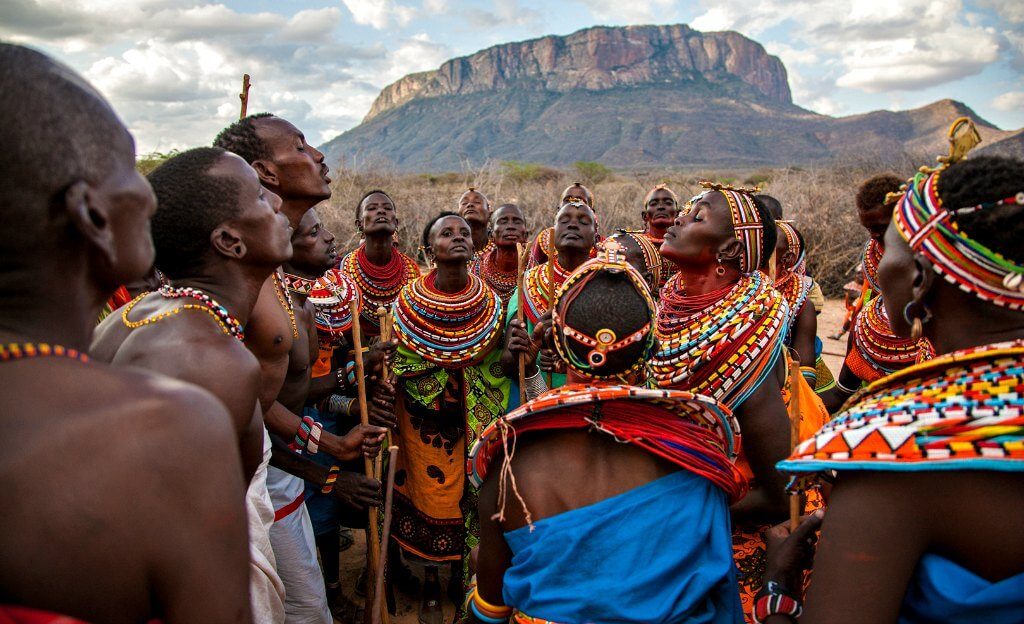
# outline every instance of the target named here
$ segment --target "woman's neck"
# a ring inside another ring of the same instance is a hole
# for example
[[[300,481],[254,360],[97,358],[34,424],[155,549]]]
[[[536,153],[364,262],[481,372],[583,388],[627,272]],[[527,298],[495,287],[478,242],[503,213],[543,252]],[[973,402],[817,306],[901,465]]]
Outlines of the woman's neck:
[[[504,273],[509,273],[518,272],[518,258],[516,245],[510,246],[496,246],[495,259],[495,263],[498,269]]]
[[[737,283],[742,275],[736,270],[727,266],[724,274],[720,275],[716,272],[716,266],[701,270],[696,270],[680,267],[678,272],[680,273],[686,296],[698,296],[724,289]]]
[[[583,250],[576,248],[563,248],[556,251],[558,265],[563,269],[567,271],[573,271],[585,262],[589,257],[589,249]]]
[[[475,252],[480,253],[485,249],[489,240],[487,232],[487,224],[471,224],[471,236],[473,243]]]
[[[943,292],[935,297],[930,307],[934,310],[933,318],[924,326],[927,336],[938,354],[942,354],[984,345],[1024,339],[1024,313],[981,302],[973,295],[961,292],[954,287],[940,284]]]
[[[450,263],[438,263],[436,269],[436,274],[434,285],[439,291],[446,293],[456,293],[464,289],[468,283],[469,279],[468,268],[465,262],[452,262]]]
[[[388,264],[392,259],[393,247],[391,234],[384,234],[380,235],[367,235],[364,242],[366,257],[372,264],[380,266]]]

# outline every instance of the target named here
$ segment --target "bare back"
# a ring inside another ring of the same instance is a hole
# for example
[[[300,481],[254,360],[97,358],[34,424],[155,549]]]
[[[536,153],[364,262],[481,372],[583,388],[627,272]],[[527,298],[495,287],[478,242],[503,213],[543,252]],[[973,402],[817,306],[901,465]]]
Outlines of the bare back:
[[[50,359],[3,363],[0,372],[0,498],[0,603],[20,604],[98,622],[140,622],[156,616],[167,622],[248,622],[248,552],[242,481],[232,427],[223,405],[200,388],[143,372],[116,370],[102,364]]]
[[[260,377],[259,365],[248,349],[238,340],[225,334],[219,324],[203,310],[184,309],[152,323],[133,328],[125,325],[121,312],[111,315],[102,322],[95,332],[91,352],[95,359],[119,366],[131,366],[161,373],[175,379],[195,384],[209,391],[223,403],[231,415],[237,436],[245,481],[251,479],[263,457],[262,411],[257,400]],[[182,300],[169,300],[153,292],[128,311],[128,320],[133,323],[157,318],[185,305]]]

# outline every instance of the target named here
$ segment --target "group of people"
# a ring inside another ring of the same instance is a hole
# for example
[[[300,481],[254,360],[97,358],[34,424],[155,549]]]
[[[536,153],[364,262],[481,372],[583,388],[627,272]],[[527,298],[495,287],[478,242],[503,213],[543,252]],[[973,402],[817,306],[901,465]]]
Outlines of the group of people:
[[[0,43],[1,172],[0,285],[1,503],[0,622],[311,622],[358,618],[343,596],[371,590],[372,577],[342,588],[338,558],[353,530],[377,534],[384,469],[366,470],[388,437],[397,453],[386,567],[388,589],[420,596],[419,621],[440,624],[448,602],[458,623],[686,622],[1021,622],[1024,609],[1024,385],[1024,161],[967,154],[979,138],[967,119],[950,128],[950,153],[907,180],[883,175],[864,182],[857,194],[858,214],[869,235],[844,365],[835,377],[822,360],[817,321],[824,299],[809,269],[807,241],[776,199],[751,189],[708,181],[687,201],[662,184],[644,196],[636,229],[604,231],[593,192],[579,183],[567,188],[532,236],[522,209],[470,188],[421,232],[426,268],[399,250],[399,208],[384,190],[369,190],[354,208],[360,246],[343,254],[315,208],[331,196],[329,168],[296,126],[272,114],[249,115],[221,131],[209,146],[182,151],[143,178],[136,170],[133,139],[101,94],[68,68],[31,49]]]

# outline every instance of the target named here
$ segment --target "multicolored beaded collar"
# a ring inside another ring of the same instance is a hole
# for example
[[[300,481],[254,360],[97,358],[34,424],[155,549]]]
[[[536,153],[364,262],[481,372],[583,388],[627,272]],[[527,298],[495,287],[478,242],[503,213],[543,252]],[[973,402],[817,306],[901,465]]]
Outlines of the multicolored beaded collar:
[[[930,357],[931,349],[927,340],[917,341],[898,337],[893,333],[884,304],[883,297],[879,296],[867,303],[855,319],[852,335],[853,347],[844,362],[857,377],[866,382],[871,382]]]
[[[548,261],[529,269],[523,277],[525,306],[524,312],[529,322],[535,324],[549,311],[551,302],[557,290],[571,274],[558,264],[556,257],[551,257]]]
[[[518,284],[518,273],[514,271],[507,273],[500,270],[496,264],[497,248],[494,244],[489,244],[484,253],[474,259],[470,266],[470,272],[482,278],[489,287],[497,294],[504,304],[509,301]]]
[[[353,320],[349,303],[354,299],[358,302],[361,309],[361,298],[355,282],[338,269],[330,269],[322,276],[316,279],[305,278],[289,274],[285,274],[285,283],[290,291],[305,295],[315,308],[314,319],[321,346],[338,347],[343,341],[343,334],[351,328]]]
[[[654,320],[657,308],[646,281],[626,260],[623,248],[613,237],[601,244],[597,258],[587,261],[573,272],[557,291],[552,319],[554,330],[554,343],[561,358],[579,375],[594,379],[611,379],[613,375],[603,374],[602,369],[608,354],[636,343],[645,344],[641,354],[631,368],[613,376],[618,379],[629,377],[643,366],[654,343],[654,335],[650,321],[627,336],[619,338],[612,329],[602,328],[591,336],[568,325],[564,319],[576,298],[599,272],[604,272],[625,275],[645,302],[649,319]],[[591,348],[585,360],[580,360],[568,344],[569,340]]]
[[[434,286],[437,273],[436,269],[404,287],[397,298],[394,310],[396,336],[402,345],[429,361],[446,368],[462,368],[475,363],[496,345],[502,333],[502,308],[494,292],[477,276],[470,274],[466,288],[457,293],[444,293]]]
[[[165,284],[157,291],[163,298],[174,299],[187,297],[198,301],[199,305],[186,303],[180,306],[138,321],[133,321],[128,318],[130,313],[138,303],[150,293],[142,293],[130,302],[121,308],[122,323],[130,329],[136,329],[143,326],[153,324],[170,317],[178,315],[184,310],[195,310],[203,312],[212,317],[218,324],[223,333],[244,342],[245,337],[244,330],[240,322],[230,314],[226,308],[201,290],[190,287],[179,288]]]
[[[53,357],[74,359],[83,362],[90,362],[89,356],[75,349],[67,348],[61,345],[52,345],[45,343],[9,343],[0,345],[0,362],[5,362],[28,359]]]
[[[757,271],[761,265],[764,252],[764,227],[754,201],[754,194],[760,192],[760,188],[745,188],[704,180],[698,182],[706,191],[692,198],[683,208],[684,213],[689,212],[698,201],[711,192],[719,191],[726,199],[729,207],[735,238],[743,244],[744,250],[740,257],[740,272],[745,274]]]
[[[877,275],[878,267],[884,253],[884,248],[881,242],[871,239],[866,243],[862,257],[862,268],[864,277],[868,286],[872,291],[872,297],[879,295],[881,291],[878,281]]]
[[[742,497],[749,484],[735,464],[740,447],[740,431],[736,419],[727,407],[709,397],[684,391],[660,390],[618,385],[595,386],[571,384],[548,392],[489,424],[468,453],[467,472],[472,483],[479,487],[501,459],[502,471],[509,470],[518,438],[530,431],[580,429],[597,431],[612,436],[619,441],[633,445],[708,479],[723,490],[734,501]]]
[[[970,149],[981,140],[970,119],[963,117],[954,122],[949,131],[950,155],[940,158],[941,166],[934,169],[924,168],[909,181],[907,187],[894,212],[893,224],[912,249],[928,258],[937,272],[953,285],[990,303],[1013,310],[1024,310],[1024,267],[983,245],[959,229],[954,216],[992,208],[1001,205],[1024,205],[1024,190],[1014,196],[976,206],[948,209],[943,207],[939,192],[940,176],[949,165],[963,158]]]
[[[806,250],[801,243],[801,238],[792,221],[786,221],[780,220],[775,222],[785,237],[787,246],[787,251],[793,255],[796,260],[792,266],[787,271],[801,275],[806,275]]]
[[[363,306],[360,316],[362,326],[368,335],[377,335],[379,331],[379,319],[376,313],[378,307],[390,308],[403,287],[420,276],[419,268],[413,259],[403,254],[397,249],[392,249],[391,259],[387,265],[381,266],[373,265],[366,256],[365,243],[356,250],[346,255],[340,263],[340,269],[354,281],[362,296]]]
[[[656,384],[663,388],[681,388],[713,397],[733,409],[741,405],[772,370],[784,348],[783,338],[789,319],[789,309],[785,300],[762,273],[756,271],[741,277],[735,285],[699,303],[685,295],[680,274],[673,277],[663,290],[655,335],[661,346],[652,358],[650,369]]]
[[[790,271],[785,273],[776,280],[775,287],[788,303],[790,311],[790,328],[794,325],[807,300],[809,294],[813,286],[813,281],[805,275]]]
[[[799,475],[811,475],[799,485],[807,486],[823,471],[840,470],[918,471],[923,470],[979,470],[1024,471],[1024,339],[953,352],[905,369],[874,382],[852,397],[843,412],[827,424],[814,436],[799,444],[788,459],[778,465],[781,470]]]

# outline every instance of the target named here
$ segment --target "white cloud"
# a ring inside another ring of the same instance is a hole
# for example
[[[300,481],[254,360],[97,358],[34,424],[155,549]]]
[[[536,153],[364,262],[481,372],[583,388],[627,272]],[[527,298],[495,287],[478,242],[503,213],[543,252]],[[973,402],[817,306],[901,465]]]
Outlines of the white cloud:
[[[355,22],[362,25],[368,25],[379,30],[389,27],[393,21],[400,26],[408,24],[416,15],[416,9],[395,3],[394,0],[342,0],[352,15]]]
[[[300,11],[291,17],[281,31],[282,38],[288,41],[301,42],[328,41],[331,34],[341,20],[341,11],[336,7],[327,7],[320,9],[312,9]]]
[[[1007,112],[1019,112],[1024,110],[1024,91],[1010,91],[1002,94],[994,98],[992,102],[992,106],[999,110]]]
[[[427,70],[435,69],[452,55],[450,48],[444,45],[433,42],[427,33],[419,33],[407,40],[400,43],[398,47],[388,53],[386,60],[380,70],[379,79],[386,84],[394,81],[410,73]]]
[[[672,23],[678,14],[675,0],[633,0],[626,2],[619,0],[576,0],[583,4],[594,17],[611,25],[662,23]]]
[[[1024,4],[1018,0],[975,0],[977,5],[986,8],[992,9],[1000,19],[1006,20],[1015,24],[1020,24],[1024,23]]]

